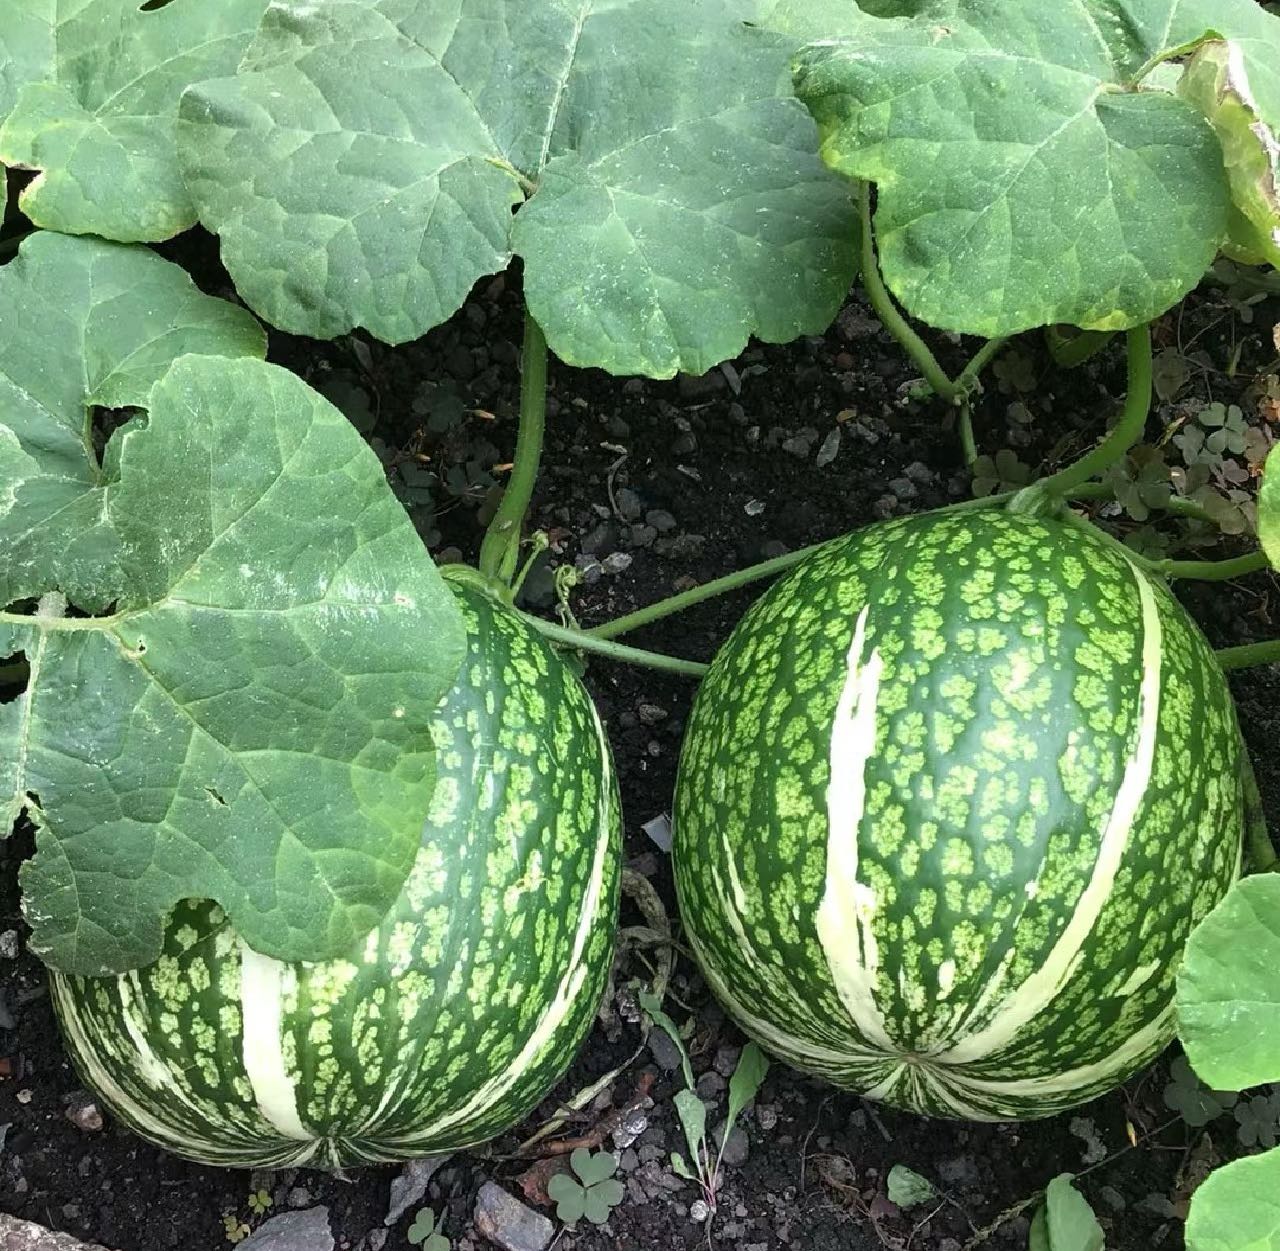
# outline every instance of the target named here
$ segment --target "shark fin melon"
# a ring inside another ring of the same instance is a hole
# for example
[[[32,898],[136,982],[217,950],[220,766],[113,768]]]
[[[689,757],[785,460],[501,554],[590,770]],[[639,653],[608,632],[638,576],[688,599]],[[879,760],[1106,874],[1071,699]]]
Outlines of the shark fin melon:
[[[1239,874],[1243,829],[1240,737],[1227,684],[1205,638],[1166,588],[1109,544],[1065,523],[991,510],[926,515],[876,525],[826,545],[767,592],[736,626],[702,684],[686,733],[677,786],[673,856],[683,923],[711,987],[747,1033],[784,1060],[870,1097],[935,1116],[1002,1120],[1046,1116],[1104,1093],[1153,1059],[1173,1037],[1174,978],[1186,937]]]
[[[119,1117],[143,1136],[189,1159],[233,1167],[340,1166],[420,1157],[477,1143],[507,1128],[527,1113],[564,1071],[593,1020],[611,965],[619,883],[621,831],[618,793],[608,744],[588,694],[565,663],[519,618],[473,591],[455,588],[467,625],[468,656],[435,721],[437,782],[417,861],[393,910],[347,960],[288,966],[248,950],[213,902],[189,901],[175,910],[160,962],[114,979],[52,975],[53,994],[69,1053],[84,1079]]]

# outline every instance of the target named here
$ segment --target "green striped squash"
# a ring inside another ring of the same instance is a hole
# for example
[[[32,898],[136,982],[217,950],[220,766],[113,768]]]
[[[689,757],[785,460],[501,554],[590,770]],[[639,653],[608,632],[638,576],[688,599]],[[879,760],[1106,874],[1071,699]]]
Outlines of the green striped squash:
[[[240,1167],[327,1166],[389,1161],[456,1149],[491,1137],[521,1119],[562,1073],[592,1023],[611,964],[620,868],[620,811],[610,752],[595,709],[578,679],[531,628],[475,591],[455,589],[467,622],[469,654],[435,724],[438,778],[417,861],[391,914],[345,961],[285,965],[245,948],[216,904],[184,902],[172,916],[160,962],[115,979],[52,976],[53,993],[69,1052],[83,1078],[117,1115],[145,1138],[197,1162]]]
[[[703,681],[686,733],[675,803],[674,869],[685,927],[710,985],[747,1033],[788,1062],[871,1097],[928,1114],[978,1120],[1044,1116],[1097,1096],[1151,1061],[1173,1036],[1174,977],[1185,939],[1239,873],[1243,828],[1240,739],[1228,687],[1205,639],[1171,594],[1111,544],[1067,524],[991,510],[926,515],[874,526],[827,545],[766,593],[740,622]]]

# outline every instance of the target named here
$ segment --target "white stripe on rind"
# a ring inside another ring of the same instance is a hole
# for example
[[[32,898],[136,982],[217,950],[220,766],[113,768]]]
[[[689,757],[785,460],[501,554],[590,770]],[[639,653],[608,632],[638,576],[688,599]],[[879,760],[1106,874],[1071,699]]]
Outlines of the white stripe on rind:
[[[1160,712],[1162,633],[1158,607],[1151,584],[1144,573],[1132,567],[1141,602],[1143,635],[1141,684],[1135,743],[1105,825],[1093,871],[1063,932],[1042,964],[998,1007],[987,1025],[963,1038],[935,1058],[940,1062],[955,1065],[982,1059],[1001,1050],[1058,995],[1069,978],[1109,898],[1152,775]]]
[[[875,747],[877,698],[884,661],[875,648],[864,664],[863,659],[869,604],[859,613],[848,653],[846,679],[836,707],[829,744],[830,777],[826,795],[828,823],[825,890],[816,917],[816,931],[839,996],[860,1036],[892,1055],[899,1051],[886,1029],[884,1018],[874,998],[880,956],[873,925],[878,902],[872,887],[858,880],[859,857],[858,838],[866,801],[866,767]]]
[[[240,940],[241,980],[240,990],[243,1037],[243,1063],[258,1107],[265,1119],[285,1138],[312,1141],[316,1136],[305,1128],[298,1114],[296,1085],[285,1064],[283,1052],[284,1005],[285,981],[297,976],[289,966],[254,951]]]
[[[571,954],[556,993],[520,1050],[500,1073],[494,1075],[460,1105],[440,1118],[433,1127],[431,1138],[436,1138],[449,1129],[482,1113],[506,1097],[540,1057],[562,1026],[591,971],[584,957],[601,908],[606,867],[613,837],[612,812],[613,775],[608,742],[593,703],[591,709],[601,754],[601,776],[597,840],[592,867]]]

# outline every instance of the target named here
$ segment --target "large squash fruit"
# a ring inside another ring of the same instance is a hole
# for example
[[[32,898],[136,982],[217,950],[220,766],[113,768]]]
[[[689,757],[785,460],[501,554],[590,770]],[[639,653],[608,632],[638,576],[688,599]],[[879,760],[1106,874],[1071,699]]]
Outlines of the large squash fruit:
[[[416,863],[392,912],[346,960],[288,966],[248,950],[212,902],[187,902],[172,916],[160,962],[117,978],[52,977],[54,997],[69,1053],[85,1080],[117,1115],[145,1137],[189,1159],[225,1166],[335,1166],[415,1157],[481,1142],[520,1119],[563,1072],[592,1022],[611,963],[619,877],[621,815],[610,752],[590,698],[569,668],[520,619],[472,591],[457,591],[468,631],[469,654],[436,720],[437,780]]]
[[[783,1059],[869,1096],[937,1116],[1007,1120],[1051,1114],[1108,1090],[1148,1062],[1173,1038],[1174,977],[1186,937],[1239,873],[1243,827],[1240,738],[1226,682],[1204,637],[1166,588],[1113,546],[1070,525],[992,510],[929,515],[877,525],[827,545],[761,597],[722,648],[700,690],[683,747],[675,810],[675,872],[684,925],[711,986],[744,1030]]]

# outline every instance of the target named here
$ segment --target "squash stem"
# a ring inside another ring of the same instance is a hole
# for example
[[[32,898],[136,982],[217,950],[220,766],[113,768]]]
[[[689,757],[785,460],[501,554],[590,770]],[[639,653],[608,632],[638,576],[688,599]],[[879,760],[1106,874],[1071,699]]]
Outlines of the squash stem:
[[[1216,561],[1172,560],[1168,559],[1152,562],[1152,571],[1168,578],[1208,581],[1224,581],[1247,575],[1268,568],[1269,562],[1265,553],[1259,549],[1239,557]]]
[[[978,459],[978,452],[973,429],[971,405],[966,398],[959,405],[958,427],[966,468],[972,471]]]
[[[1010,504],[1011,511],[1030,513],[1052,510],[1053,502],[1068,497],[1079,487],[1101,474],[1120,459],[1141,437],[1149,415],[1152,395],[1152,358],[1149,326],[1145,324],[1127,332],[1128,354],[1128,386],[1124,408],[1118,422],[1099,444],[1078,460],[1059,471],[1035,482],[1019,491]]]
[[[480,571],[490,577],[509,581],[515,563],[510,552],[518,548],[522,526],[530,504],[539,469],[545,428],[547,365],[547,346],[545,335],[526,309],[522,357],[519,425],[513,466],[506,490],[483,539],[479,560]]]
[[[883,281],[877,258],[871,204],[871,183],[863,182],[860,187],[861,243],[861,269],[864,288],[877,316],[920,370],[928,386],[944,401],[955,403],[975,389],[979,375],[1006,343],[1006,338],[993,338],[982,346],[954,381],[948,376],[932,352],[899,311]]]
[[[1268,641],[1217,650],[1215,654],[1221,668],[1226,672],[1273,663],[1280,663],[1280,640],[1268,640]]]
[[[568,649],[586,652],[624,663],[700,678],[707,672],[709,665],[681,659],[620,644],[577,630],[558,625],[522,611],[518,614],[533,628],[557,645]]]
[[[1078,367],[1094,357],[1109,344],[1116,333],[1112,331],[1082,331],[1071,337],[1066,336],[1053,325],[1045,328],[1045,342],[1054,363],[1060,367],[1068,369]]]
[[[1246,841],[1253,872],[1270,872],[1280,870],[1280,858],[1268,832],[1263,803],[1247,747],[1242,744],[1242,765],[1246,818]]]
[[[833,540],[826,540],[726,575],[590,629],[584,633],[597,639],[613,638],[687,609],[707,600],[735,591],[752,583],[781,573],[804,561]],[[1002,506],[1012,498],[1012,492],[962,501],[933,510],[942,513]]]

